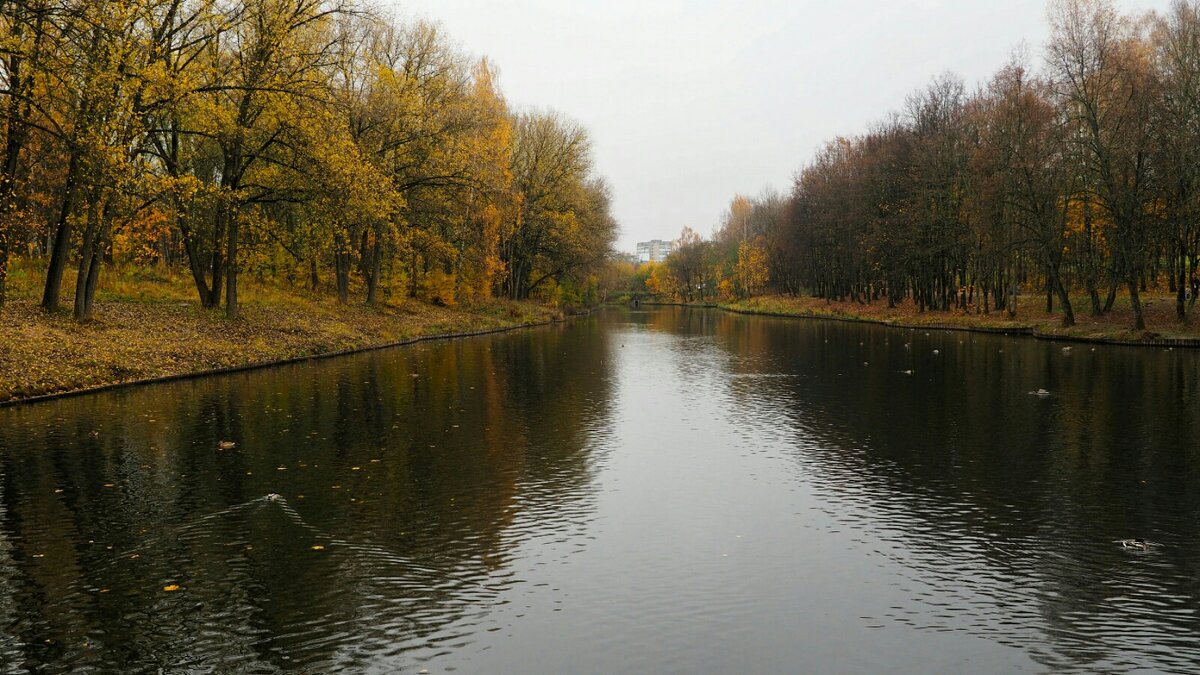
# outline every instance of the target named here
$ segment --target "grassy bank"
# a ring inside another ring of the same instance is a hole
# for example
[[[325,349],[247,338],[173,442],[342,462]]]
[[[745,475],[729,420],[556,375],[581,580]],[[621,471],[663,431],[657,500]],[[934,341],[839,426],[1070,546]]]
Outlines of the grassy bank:
[[[1062,328],[1059,312],[1045,312],[1044,299],[1024,297],[1014,318],[1005,312],[977,313],[928,311],[920,313],[914,304],[906,303],[889,309],[884,301],[866,305],[850,302],[827,302],[821,299],[808,297],[769,296],[720,305],[729,310],[754,314],[868,321],[904,327],[949,328],[1020,332],[1046,337],[1102,342],[1159,344],[1165,340],[1200,340],[1200,322],[1193,314],[1187,323],[1181,323],[1175,318],[1174,296],[1148,294],[1143,297],[1145,319],[1149,328],[1145,331],[1132,331],[1133,317],[1127,298],[1120,298],[1112,311],[1102,316],[1091,316],[1087,297],[1071,298],[1077,324],[1070,328]]]
[[[135,269],[114,273],[98,296],[94,321],[82,325],[70,318],[70,297],[65,300],[64,311],[50,316],[38,307],[32,288],[19,292],[0,312],[0,402],[119,384],[367,348],[425,336],[474,332],[546,322],[561,317],[559,311],[536,304],[496,301],[474,307],[445,308],[409,299],[391,300],[379,306],[341,305],[329,298],[301,294],[263,283],[247,282],[241,318],[229,322],[221,312],[200,309],[186,280],[177,275]]]

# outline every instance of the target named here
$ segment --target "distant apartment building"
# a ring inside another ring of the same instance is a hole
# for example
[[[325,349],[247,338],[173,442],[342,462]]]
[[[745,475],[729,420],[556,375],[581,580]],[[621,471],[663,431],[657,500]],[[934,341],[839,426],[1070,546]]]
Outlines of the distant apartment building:
[[[662,262],[670,255],[673,245],[673,241],[653,240],[646,242],[641,242],[637,244],[637,257],[639,261],[643,263],[652,262]]]

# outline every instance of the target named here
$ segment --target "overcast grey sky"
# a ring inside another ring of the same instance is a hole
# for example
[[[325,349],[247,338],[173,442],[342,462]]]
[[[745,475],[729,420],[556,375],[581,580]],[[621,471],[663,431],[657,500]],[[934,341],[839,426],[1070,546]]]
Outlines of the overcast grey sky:
[[[904,97],[947,69],[963,76],[970,87],[994,73],[1023,42],[1040,63],[1047,31],[1045,0],[389,0],[403,16],[422,16],[438,21],[466,51],[491,57],[500,68],[502,86],[512,105],[555,108],[584,124],[592,134],[598,169],[611,183],[615,196],[614,211],[623,228],[618,248],[632,251],[635,242],[653,238],[674,239],[685,225],[709,235],[735,193],[756,194],[769,185],[786,192],[794,174],[826,139],[858,133],[902,104]],[[1166,10],[1170,0],[1117,0],[1123,11]]]

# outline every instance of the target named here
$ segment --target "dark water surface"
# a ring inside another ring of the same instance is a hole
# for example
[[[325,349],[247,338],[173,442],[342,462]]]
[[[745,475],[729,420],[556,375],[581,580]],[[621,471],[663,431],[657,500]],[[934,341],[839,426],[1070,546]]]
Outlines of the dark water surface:
[[[612,311],[557,327],[447,342],[193,382],[163,385],[0,411],[0,672],[378,672],[562,673],[571,672],[891,672],[1200,671],[1200,352],[1058,344],[995,336],[750,317],[674,308],[645,312]],[[1125,552],[1113,541],[1141,536],[1162,544],[1148,553]]]

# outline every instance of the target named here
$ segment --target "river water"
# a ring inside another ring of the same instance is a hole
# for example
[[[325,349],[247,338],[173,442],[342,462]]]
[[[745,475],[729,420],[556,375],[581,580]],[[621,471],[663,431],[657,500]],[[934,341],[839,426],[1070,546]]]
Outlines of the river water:
[[[970,333],[917,331],[858,324],[740,316],[712,311],[665,308],[642,312],[611,310],[561,325],[0,410],[0,672],[416,673],[757,672],[1194,672],[1200,668],[1200,352],[1075,345]],[[1125,550],[1114,541],[1135,536],[1160,544],[1146,552]]]

